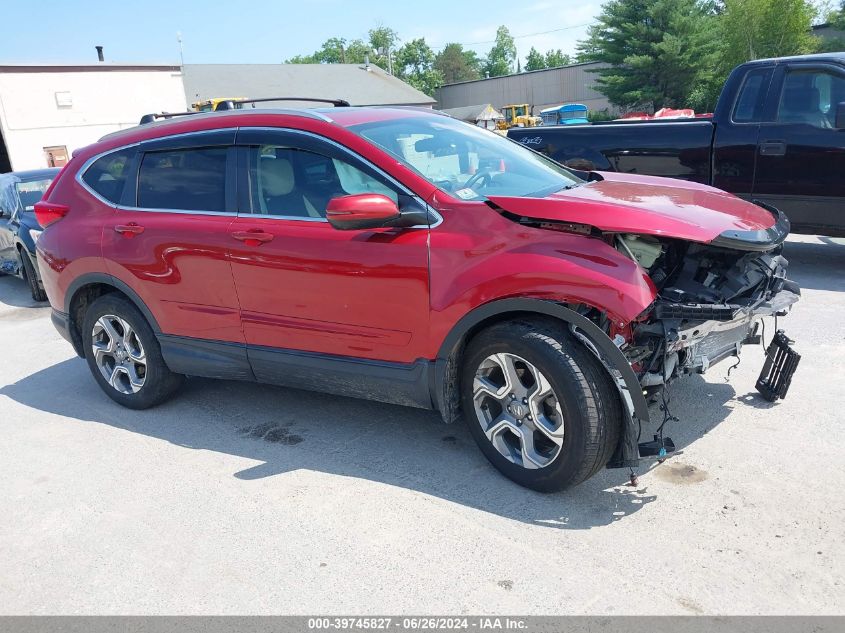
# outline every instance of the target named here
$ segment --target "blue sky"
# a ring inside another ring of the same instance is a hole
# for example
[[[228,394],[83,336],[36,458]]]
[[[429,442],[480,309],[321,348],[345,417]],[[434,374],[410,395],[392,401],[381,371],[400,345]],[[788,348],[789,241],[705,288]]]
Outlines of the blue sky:
[[[514,36],[532,35],[516,39],[519,56],[523,59],[532,45],[543,51],[554,47],[573,54],[576,41],[585,35],[586,27],[600,11],[601,0],[527,0],[523,2],[496,0],[468,1],[445,0],[366,2],[353,0],[226,0],[2,0],[3,35],[0,39],[0,63],[88,63],[96,61],[95,44],[104,45],[107,62],[179,63],[178,31],[182,35],[185,63],[278,63],[298,53],[310,53],[329,37],[366,38],[367,30],[380,25],[393,27],[404,41],[424,36],[433,49],[456,40],[484,54],[490,49],[497,25],[506,24]]]

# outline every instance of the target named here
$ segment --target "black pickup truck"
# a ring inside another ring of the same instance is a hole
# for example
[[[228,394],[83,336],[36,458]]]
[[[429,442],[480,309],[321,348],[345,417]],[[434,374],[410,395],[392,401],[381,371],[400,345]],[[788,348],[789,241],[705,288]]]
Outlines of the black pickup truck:
[[[785,212],[791,221],[793,232],[845,237],[845,52],[752,61],[734,68],[722,91],[712,118],[595,123],[591,125],[510,128],[508,136],[574,169],[621,172],[678,178],[709,184],[742,197],[771,204]]]

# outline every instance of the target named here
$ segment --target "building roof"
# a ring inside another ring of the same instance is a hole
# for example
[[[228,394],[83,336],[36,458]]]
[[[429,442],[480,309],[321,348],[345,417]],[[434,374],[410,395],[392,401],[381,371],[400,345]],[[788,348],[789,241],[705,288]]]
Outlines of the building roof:
[[[475,122],[483,120],[492,120],[505,119],[504,115],[494,109],[491,104],[481,104],[441,110],[445,114],[463,121]]]
[[[81,72],[115,72],[138,71],[156,71],[179,72],[181,68],[177,65],[155,64],[126,64],[103,62],[102,63],[80,64],[0,64],[0,73],[58,73]]]
[[[234,95],[252,98],[295,96],[317,98],[344,99],[353,105],[433,105],[435,100],[373,64],[369,64],[369,70],[362,64],[188,64],[183,67],[183,79],[187,102],[191,102]]]

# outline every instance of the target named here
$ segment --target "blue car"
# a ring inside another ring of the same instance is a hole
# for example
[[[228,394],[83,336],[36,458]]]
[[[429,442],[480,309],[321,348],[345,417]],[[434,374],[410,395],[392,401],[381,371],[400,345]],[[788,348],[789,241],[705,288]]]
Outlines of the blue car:
[[[15,172],[0,174],[0,274],[19,276],[28,283],[34,301],[46,301],[46,297],[38,270],[34,244],[42,230],[35,217],[34,206],[41,198],[60,170],[58,167],[46,169]]]

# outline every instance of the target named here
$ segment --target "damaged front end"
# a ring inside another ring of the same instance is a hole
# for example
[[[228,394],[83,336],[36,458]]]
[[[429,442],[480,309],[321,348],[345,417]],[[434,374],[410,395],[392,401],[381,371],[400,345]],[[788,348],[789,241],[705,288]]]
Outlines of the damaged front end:
[[[705,372],[713,365],[726,358],[739,356],[742,345],[760,342],[761,317],[784,316],[800,296],[800,288],[786,277],[787,261],[781,253],[783,239],[788,232],[788,221],[773,209],[779,222],[766,235],[745,235],[735,232],[706,244],[647,236],[625,234],[614,237],[618,249],[637,261],[648,273],[658,290],[658,297],[651,307],[633,323],[622,350],[635,370],[644,389],[655,392],[679,376]],[[786,388],[775,391],[760,389],[764,396],[784,397]],[[797,362],[787,369],[793,372]],[[788,382],[791,375],[781,378]]]

